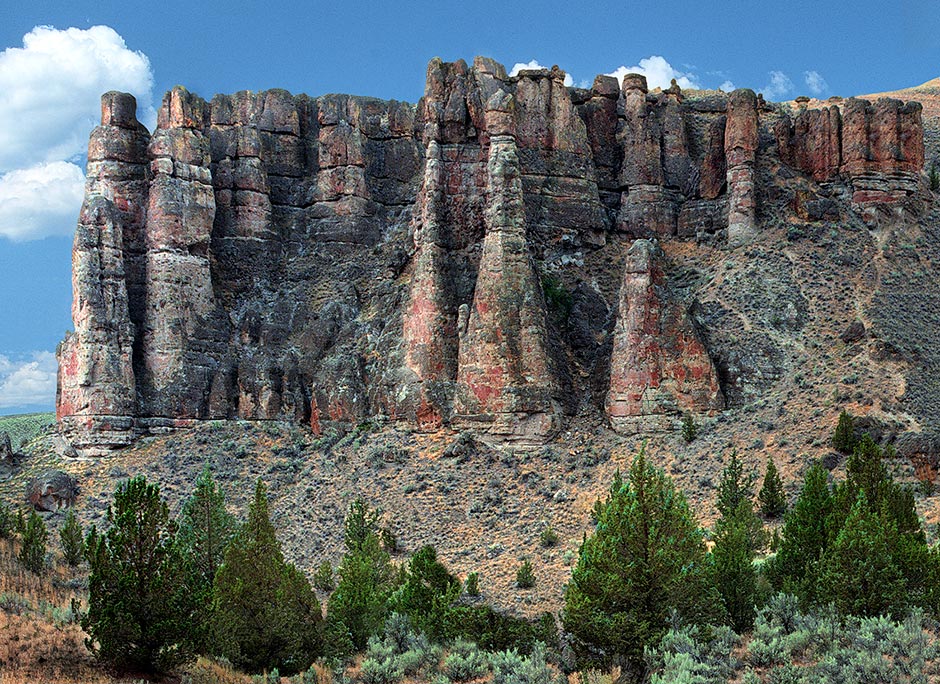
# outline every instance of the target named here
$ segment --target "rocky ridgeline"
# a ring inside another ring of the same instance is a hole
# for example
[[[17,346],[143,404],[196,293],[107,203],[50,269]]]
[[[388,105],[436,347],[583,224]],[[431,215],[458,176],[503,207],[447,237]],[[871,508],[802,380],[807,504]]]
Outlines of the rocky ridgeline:
[[[591,90],[566,87],[560,69],[525,71],[513,78],[494,61],[478,57],[473,64],[430,62],[424,98],[416,105],[343,95],[297,96],[278,90],[218,95],[209,103],[179,87],[165,95],[152,136],[136,119],[133,96],[111,92],[102,97],[102,120],[89,142],[87,185],[73,248],[74,331],[60,344],[57,413],[62,429],[83,453],[94,454],[127,444],[137,435],[211,419],[291,420],[319,432],[379,417],[410,422],[420,429],[471,428],[500,440],[531,444],[550,437],[574,415],[606,415],[615,430],[654,429],[682,412],[711,413],[726,405],[713,358],[689,313],[691,302],[669,285],[667,260],[657,242],[694,238],[721,248],[748,245],[759,236],[757,165],[761,153],[808,175],[822,193],[846,193],[860,213],[875,205],[901,205],[923,185],[923,133],[918,103],[846,101],[839,106],[788,113],[744,89],[733,93],[649,91],[644,76],[597,77]]]

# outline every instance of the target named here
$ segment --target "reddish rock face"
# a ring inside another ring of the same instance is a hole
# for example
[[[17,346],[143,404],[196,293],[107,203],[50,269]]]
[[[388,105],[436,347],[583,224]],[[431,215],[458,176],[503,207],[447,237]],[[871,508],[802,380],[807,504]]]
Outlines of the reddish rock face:
[[[130,317],[129,297],[138,296],[143,274],[139,261],[142,248],[140,236],[146,211],[148,170],[147,149],[148,132],[135,118],[136,103],[132,95],[110,92],[102,96],[102,125],[93,130],[89,144],[86,193],[73,243],[73,296],[72,313],[74,332],[68,334],[57,350],[59,363],[56,410],[59,423],[74,442],[89,453],[101,453],[113,444],[124,445],[131,441],[137,408],[133,353],[135,326]]]
[[[727,185],[729,198],[728,219],[728,242],[732,247],[750,243],[756,231],[756,212],[755,163],[758,144],[758,124],[757,101],[755,93],[748,89],[737,89],[729,97],[725,133],[725,150],[727,162]]]
[[[57,409],[61,424],[82,453],[101,453],[143,432],[176,428],[200,419],[290,420],[322,433],[377,417],[409,421],[420,429],[473,425],[495,439],[535,443],[556,431],[575,396],[594,396],[596,369],[613,366],[608,404],[611,420],[715,409],[721,402],[707,354],[679,305],[672,303],[660,261],[637,247],[625,277],[613,360],[607,358],[607,296],[621,285],[609,267],[623,236],[695,239],[710,244],[726,229],[730,246],[753,241],[756,231],[756,165],[761,117],[774,122],[781,160],[840,190],[825,192],[805,178],[791,206],[805,220],[828,220],[853,209],[840,200],[847,189],[863,212],[885,203],[895,208],[918,189],[924,154],[919,104],[848,101],[839,109],[801,110],[792,123],[750,93],[683,93],[677,86],[649,93],[644,76],[597,77],[591,89],[568,88],[560,68],[524,71],[511,78],[498,63],[479,56],[473,63],[430,61],[424,95],[418,105],[343,95],[295,96],[283,90],[218,95],[209,103],[179,87],[165,96],[153,135],[136,121],[133,97],[109,92],[102,98],[102,122],[89,141],[87,185],[73,252],[74,331],[61,343]],[[572,294],[575,322],[561,313],[565,293]],[[556,282],[547,303],[542,280]],[[773,146],[758,153],[773,166]]]
[[[684,413],[709,413],[722,409],[724,404],[714,365],[692,324],[683,305],[673,299],[668,289],[662,266],[663,255],[654,241],[636,240],[627,252],[614,335],[609,388],[606,403],[607,414],[614,429],[631,432],[637,430],[637,420],[643,417]]]
[[[560,422],[560,409],[555,398],[558,393],[547,350],[547,329],[544,299],[527,244],[520,163],[514,138],[509,135],[495,135],[491,137],[487,174],[486,236],[484,241],[476,290],[465,328],[461,330],[455,406],[458,423],[481,427],[490,434],[510,441],[539,442],[557,430]]]

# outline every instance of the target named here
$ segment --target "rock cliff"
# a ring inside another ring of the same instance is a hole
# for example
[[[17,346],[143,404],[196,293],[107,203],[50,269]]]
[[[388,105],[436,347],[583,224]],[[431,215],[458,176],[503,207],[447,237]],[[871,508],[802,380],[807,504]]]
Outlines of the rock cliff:
[[[856,219],[875,229],[885,220],[922,215],[931,200],[924,176],[924,136],[920,104],[887,99],[787,105],[768,104],[751,91],[650,91],[643,76],[598,77],[590,89],[566,87],[561,70],[529,70],[510,78],[501,65],[479,56],[473,63],[430,61],[424,95],[416,105],[343,95],[310,97],[277,90],[218,95],[209,102],[179,87],[166,94],[152,135],[136,119],[134,98],[117,92],[103,95],[101,124],[90,136],[86,192],[73,247],[73,330],[61,344],[57,412],[62,429],[82,453],[102,454],[143,434],[219,419],[282,420],[308,425],[316,434],[376,419],[403,421],[420,430],[472,428],[489,439],[527,444],[542,442],[573,421],[605,421],[617,431],[661,430],[683,413],[712,414],[747,401],[771,375],[743,336],[730,333],[723,307],[739,292],[702,304],[703,278],[685,273],[685,247],[717,256],[767,248],[762,234],[773,229],[781,207],[808,222]]]

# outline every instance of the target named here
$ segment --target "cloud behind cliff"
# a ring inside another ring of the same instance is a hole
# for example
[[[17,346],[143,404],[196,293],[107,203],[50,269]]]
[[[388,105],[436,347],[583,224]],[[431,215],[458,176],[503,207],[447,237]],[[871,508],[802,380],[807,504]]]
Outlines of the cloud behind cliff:
[[[89,132],[100,117],[100,95],[108,89],[132,92],[138,99],[140,118],[150,127],[155,120],[151,94],[153,78],[149,60],[144,54],[129,49],[120,35],[109,26],[95,26],[88,29],[71,28],[60,30],[46,26],[37,26],[24,36],[22,47],[11,47],[0,52],[0,175],[0,235],[19,240],[40,238],[51,234],[72,232],[81,202],[79,167],[74,164],[86,149]]]
[[[661,88],[666,89],[670,87],[672,79],[676,79],[678,85],[682,88],[701,88],[695,74],[682,72],[674,68],[663,56],[653,55],[648,58],[641,59],[638,64],[630,67],[622,66],[607,74],[616,77],[621,83],[624,76],[630,73],[636,73],[645,75],[649,89]]]
[[[550,68],[542,65],[536,60],[532,60],[527,63],[515,63],[509,73],[510,76],[516,76],[522,70],[529,70],[546,69]],[[571,75],[566,73],[564,81],[564,86],[570,86],[574,83]]]
[[[40,407],[48,409],[52,407],[55,401],[57,362],[53,353],[44,351],[33,353],[29,359],[15,360],[0,354],[0,409]]]

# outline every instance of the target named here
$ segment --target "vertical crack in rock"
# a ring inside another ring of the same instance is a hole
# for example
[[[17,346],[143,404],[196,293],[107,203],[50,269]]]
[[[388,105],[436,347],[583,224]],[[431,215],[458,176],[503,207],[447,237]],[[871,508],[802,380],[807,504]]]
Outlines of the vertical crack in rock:
[[[143,275],[140,263],[142,228],[146,214],[148,168],[147,159],[148,130],[136,120],[136,100],[129,94],[110,92],[102,96],[102,124],[94,129],[89,142],[86,189],[73,244],[73,289],[72,318],[75,329],[58,347],[57,419],[75,446],[92,455],[106,452],[111,447],[129,444],[134,436],[137,401],[133,357],[135,326],[131,316],[131,300],[140,300]]]

